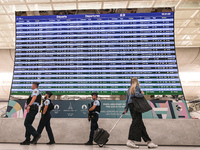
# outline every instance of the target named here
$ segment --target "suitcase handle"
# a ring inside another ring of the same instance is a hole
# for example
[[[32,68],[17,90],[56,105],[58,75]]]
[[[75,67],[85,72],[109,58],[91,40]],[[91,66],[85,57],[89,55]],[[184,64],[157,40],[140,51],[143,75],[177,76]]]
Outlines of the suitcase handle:
[[[115,124],[109,132],[109,135],[112,131],[116,126],[123,116],[125,114],[122,114]]]

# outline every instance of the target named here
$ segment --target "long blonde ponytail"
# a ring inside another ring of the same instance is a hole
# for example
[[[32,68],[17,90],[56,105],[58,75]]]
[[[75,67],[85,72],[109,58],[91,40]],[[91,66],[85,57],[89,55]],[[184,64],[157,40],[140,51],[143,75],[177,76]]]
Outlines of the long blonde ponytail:
[[[134,78],[131,78],[131,83],[130,92],[133,96],[134,95],[137,84],[139,87],[139,82],[137,78],[136,77],[132,77]]]

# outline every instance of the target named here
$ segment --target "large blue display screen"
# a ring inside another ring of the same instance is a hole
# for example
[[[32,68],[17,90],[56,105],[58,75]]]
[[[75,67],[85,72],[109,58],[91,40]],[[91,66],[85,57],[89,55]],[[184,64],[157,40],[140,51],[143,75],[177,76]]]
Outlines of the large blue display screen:
[[[142,90],[149,95],[182,95],[183,93],[179,78],[176,59],[174,39],[174,15],[172,11],[167,13],[136,13],[114,14],[100,14],[78,15],[64,15],[42,16],[16,16],[16,48],[14,74],[11,92],[11,95],[26,95],[30,94],[31,83],[35,81],[40,82],[40,91],[51,91],[56,95],[85,95],[93,92],[97,92],[101,95],[125,95],[128,87],[130,86],[130,79],[133,77],[138,77]]]

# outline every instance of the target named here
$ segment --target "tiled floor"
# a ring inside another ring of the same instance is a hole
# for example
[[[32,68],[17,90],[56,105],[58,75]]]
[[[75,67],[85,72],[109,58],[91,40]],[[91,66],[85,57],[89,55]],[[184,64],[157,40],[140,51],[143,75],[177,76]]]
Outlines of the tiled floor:
[[[0,150],[130,150],[132,149],[125,146],[109,145],[104,146],[103,148],[100,148],[96,145],[91,146],[79,145],[63,145],[59,144],[51,145],[51,146],[43,144],[33,145],[22,146],[18,144],[0,144]],[[200,150],[200,147],[187,147],[171,146],[172,147],[166,146],[158,146],[160,147],[155,150]],[[149,149],[145,146],[140,146],[139,150],[146,150]]]

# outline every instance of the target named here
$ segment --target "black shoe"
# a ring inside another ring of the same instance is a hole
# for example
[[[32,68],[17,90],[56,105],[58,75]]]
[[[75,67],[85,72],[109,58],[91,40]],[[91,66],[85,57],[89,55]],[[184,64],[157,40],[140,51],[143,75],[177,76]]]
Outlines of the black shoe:
[[[55,141],[49,141],[51,142],[45,144],[49,145],[55,144]]]
[[[21,141],[20,145],[30,145],[30,141],[26,140],[22,142]]]
[[[85,143],[85,145],[93,145],[93,142],[91,141],[87,141],[89,142]]]
[[[34,143],[34,138],[31,142],[30,140],[30,144],[38,144],[36,143],[38,142]]]
[[[38,136],[37,134],[31,142],[31,144],[37,144],[37,141],[41,138],[41,134],[38,134]]]

